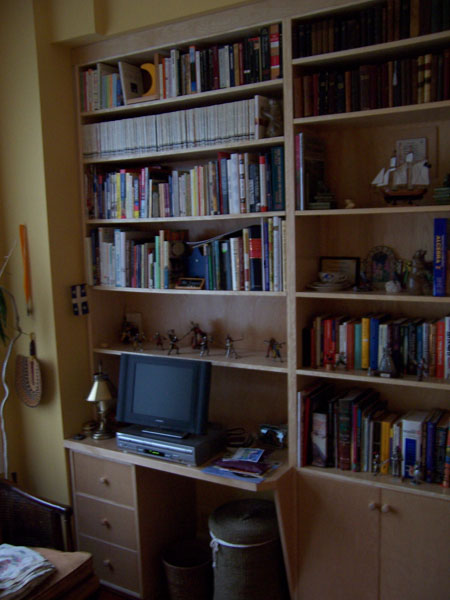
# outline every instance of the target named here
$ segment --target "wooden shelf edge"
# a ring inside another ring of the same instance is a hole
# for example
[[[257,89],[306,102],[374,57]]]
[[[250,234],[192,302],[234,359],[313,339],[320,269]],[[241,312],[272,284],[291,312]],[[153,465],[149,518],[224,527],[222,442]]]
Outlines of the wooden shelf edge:
[[[80,113],[80,118],[83,119],[95,120],[99,118],[132,114],[151,113],[153,108],[156,111],[162,111],[180,105],[184,106],[199,103],[208,103],[215,100],[232,98],[263,93],[265,91],[271,92],[281,90],[283,86],[283,78],[277,79],[216,90],[211,90],[194,94],[189,94],[172,98],[160,99],[131,104],[85,112]]]
[[[286,292],[258,291],[242,291],[220,290],[205,290],[183,289],[163,289],[143,288],[121,287],[100,285],[96,286],[92,286],[92,289],[99,291],[126,293],[162,294],[189,295],[228,295],[232,296],[269,297],[277,297],[282,298],[286,296]]]
[[[100,156],[89,158],[83,158],[83,165],[95,164],[131,162],[156,161],[171,160],[183,158],[191,158],[211,155],[221,151],[228,152],[238,151],[241,152],[247,149],[252,149],[262,147],[269,147],[284,144],[284,136],[276,136],[278,137],[248,140],[244,140],[227,144],[199,145],[189,148],[166,150],[162,150],[157,152],[129,154],[118,154],[114,156]]]
[[[413,376],[408,376],[400,378],[385,378],[366,375],[363,371],[359,372],[355,371],[328,371],[323,368],[317,369],[301,368],[296,371],[297,375],[304,375],[312,377],[316,377],[336,379],[352,381],[368,382],[373,384],[390,385],[409,387],[411,386],[425,389],[444,390],[450,391],[450,380],[431,378],[419,381]]]
[[[320,298],[325,299],[329,298],[345,300],[359,300],[382,301],[409,302],[418,303],[443,304],[448,305],[450,301],[450,297],[422,296],[409,295],[405,293],[393,294],[384,293],[380,291],[366,292],[339,291],[333,292],[306,291],[296,293],[296,298]]]
[[[134,225],[143,224],[162,223],[185,222],[243,220],[248,220],[273,217],[286,217],[286,211],[270,211],[266,212],[240,213],[232,214],[210,215],[187,216],[171,217],[157,217],[145,219],[144,218],[122,219],[87,219],[85,222],[86,225],[114,226],[131,224]]]
[[[430,205],[410,206],[392,206],[345,209],[310,210],[295,210],[295,216],[302,218],[313,216],[338,216],[361,215],[381,215],[402,214],[445,213],[450,212],[450,204],[445,205],[429,204]]]
[[[295,67],[306,67],[317,66],[354,59],[357,60],[371,58],[385,55],[397,50],[405,50],[409,51],[431,46],[429,44],[439,44],[450,40],[450,31],[446,30],[440,32],[376,44],[349,49],[297,58],[292,59],[292,65]],[[301,20],[307,20],[306,18]]]
[[[214,366],[236,369],[244,369],[286,374],[288,370],[286,356],[281,363],[265,357],[264,352],[237,350],[240,354],[239,359],[229,358],[226,357],[223,350],[211,349],[210,355],[200,356],[199,351],[195,352],[190,348],[180,348],[180,354],[173,354],[175,358],[202,360],[209,362]],[[131,354],[143,354],[153,356],[168,356],[167,351],[159,351],[155,349],[144,348],[142,351],[134,351],[126,346],[113,346],[108,348],[98,347],[94,347],[93,352],[104,355],[119,356],[124,353]]]
[[[439,484],[433,484],[422,482],[419,485],[413,484],[411,480],[401,480],[388,475],[379,475],[375,476],[371,473],[365,473],[339,470],[334,468],[324,468],[308,466],[296,469],[300,474],[305,471],[321,477],[326,477],[359,484],[405,493],[429,496],[438,499],[450,501],[450,488],[445,488]]]
[[[249,480],[239,480],[208,474],[202,470],[208,463],[197,467],[193,467],[137,454],[125,452],[117,448],[115,438],[97,441],[90,438],[80,441],[68,438],[62,442],[65,448],[72,451],[90,455],[101,459],[105,459],[126,464],[148,468],[176,475],[181,475],[189,478],[254,492],[265,490],[275,489],[279,480],[284,477],[291,468],[288,463],[283,461],[279,467],[261,483],[253,483]]]

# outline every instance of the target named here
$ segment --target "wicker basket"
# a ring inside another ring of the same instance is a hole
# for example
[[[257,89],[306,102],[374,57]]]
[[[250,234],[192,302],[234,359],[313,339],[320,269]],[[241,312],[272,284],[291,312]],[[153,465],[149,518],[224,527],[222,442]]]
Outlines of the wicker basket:
[[[282,555],[275,507],[273,502],[267,500],[249,499],[230,502],[221,506],[213,512],[209,519],[210,534],[212,539],[214,576],[214,600],[260,600],[264,598],[272,600],[285,600],[289,598]]]
[[[207,543],[196,539],[179,541],[169,546],[163,554],[163,562],[166,575],[168,591],[170,600],[211,600],[213,591],[213,580],[211,551]]]

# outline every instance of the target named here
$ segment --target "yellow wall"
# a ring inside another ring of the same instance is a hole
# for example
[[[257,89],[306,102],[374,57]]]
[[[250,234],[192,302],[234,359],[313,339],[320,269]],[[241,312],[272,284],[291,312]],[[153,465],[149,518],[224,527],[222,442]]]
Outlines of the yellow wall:
[[[157,3],[135,0],[0,0],[1,17],[0,24],[0,169],[0,252],[3,256],[14,243],[18,243],[2,282],[16,295],[23,331],[36,333],[37,353],[43,372],[43,397],[40,406],[31,409],[19,402],[14,391],[14,355],[7,370],[10,393],[5,412],[9,455],[9,473],[16,472],[20,484],[37,493],[61,501],[69,501],[67,464],[61,440],[80,430],[82,423],[91,416],[90,408],[84,400],[92,380],[87,353],[87,319],[72,315],[69,286],[83,281],[82,234],[78,187],[76,136],[70,48],[103,32],[108,35],[141,29],[163,21],[243,3],[230,0],[194,0],[188,4],[179,0]],[[34,310],[31,316],[26,315],[22,281],[23,274],[17,228],[22,223],[27,224],[30,250]],[[28,354],[29,339],[24,334],[16,346],[17,353]],[[5,351],[0,346],[0,358]]]

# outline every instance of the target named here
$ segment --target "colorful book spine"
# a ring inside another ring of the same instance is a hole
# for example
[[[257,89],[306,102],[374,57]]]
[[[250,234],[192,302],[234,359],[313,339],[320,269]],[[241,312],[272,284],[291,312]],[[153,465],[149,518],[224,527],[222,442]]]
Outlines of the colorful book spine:
[[[433,296],[446,296],[447,263],[448,256],[447,251],[450,246],[450,219],[442,218],[435,218],[434,223],[433,254]]]

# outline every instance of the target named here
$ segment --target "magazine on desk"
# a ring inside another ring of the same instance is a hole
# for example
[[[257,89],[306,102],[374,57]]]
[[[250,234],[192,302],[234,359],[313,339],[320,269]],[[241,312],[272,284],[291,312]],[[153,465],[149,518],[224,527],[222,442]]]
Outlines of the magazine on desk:
[[[231,479],[251,481],[253,483],[262,483],[270,473],[280,466],[281,462],[270,460],[271,450],[266,450],[255,448],[233,448],[228,450],[225,454],[211,463],[203,467],[202,471],[209,474],[216,475]]]

